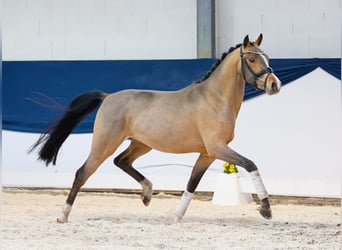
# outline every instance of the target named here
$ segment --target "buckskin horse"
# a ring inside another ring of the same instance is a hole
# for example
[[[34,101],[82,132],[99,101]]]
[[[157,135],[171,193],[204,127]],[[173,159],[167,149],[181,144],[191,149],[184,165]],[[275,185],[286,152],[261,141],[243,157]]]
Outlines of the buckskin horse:
[[[232,48],[219,59],[209,72],[200,80],[178,91],[160,91],[126,90],[110,94],[99,91],[94,91],[77,96],[65,110],[61,118],[42,134],[31,150],[40,146],[38,159],[44,161],[47,165],[56,163],[58,152],[63,143],[78,123],[96,108],[102,102],[97,112],[94,123],[91,150],[84,164],[77,170],[71,190],[63,207],[61,216],[57,217],[57,222],[62,223],[68,222],[68,217],[78,192],[87,180],[108,157],[112,155],[124,140],[129,139],[131,142],[128,148],[114,159],[114,164],[136,180],[142,187],[142,201],[147,207],[152,197],[152,183],[132,166],[133,162],[139,157],[147,153],[152,149],[172,153],[183,153],[198,152],[199,156],[194,166],[186,188],[175,211],[176,221],[181,220],[203,175],[214,160],[218,159],[235,164],[245,169],[250,175],[255,187],[260,203],[259,213],[266,219],[270,219],[272,214],[267,192],[256,165],[250,160],[234,151],[228,145],[233,139],[236,120],[243,100],[245,84],[253,84],[255,88],[263,90],[270,95],[278,93],[281,86],[280,81],[269,66],[268,57],[259,47],[263,37],[261,33],[254,43],[250,41],[248,35],[244,38],[243,43]]]

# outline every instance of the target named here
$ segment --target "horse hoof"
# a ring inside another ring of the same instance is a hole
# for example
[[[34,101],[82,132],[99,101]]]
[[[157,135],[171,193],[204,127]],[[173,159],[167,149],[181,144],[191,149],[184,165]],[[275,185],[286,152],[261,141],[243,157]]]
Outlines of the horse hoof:
[[[179,223],[181,221],[182,217],[176,216],[175,215],[174,223]]]
[[[272,210],[270,209],[262,209],[262,207],[259,211],[260,214],[266,219],[272,219]]]
[[[149,205],[151,200],[151,196],[145,196],[143,194],[141,198],[144,205],[147,206]]]
[[[66,220],[58,218],[57,219],[57,223],[59,224],[63,224],[68,222],[67,218]]]

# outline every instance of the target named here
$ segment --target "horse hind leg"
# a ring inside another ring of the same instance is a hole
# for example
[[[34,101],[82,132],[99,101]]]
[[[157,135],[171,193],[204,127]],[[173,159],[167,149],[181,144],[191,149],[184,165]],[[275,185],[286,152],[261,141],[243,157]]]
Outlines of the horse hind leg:
[[[141,197],[142,201],[146,207],[148,206],[151,200],[152,196],[152,183],[143,175],[140,172],[133,168],[132,163],[139,157],[149,152],[151,148],[144,144],[136,140],[132,139],[130,146],[127,149],[114,159],[114,164],[136,180],[137,182],[141,184],[143,191]]]
[[[103,162],[110,154],[104,155],[100,157],[96,156],[95,154],[91,153],[88,158],[86,162],[82,165],[82,167],[77,170],[73,184],[66,201],[62,209],[62,215],[57,218],[57,222],[60,223],[64,223],[68,222],[68,218],[71,211],[72,206],[81,187],[85,184],[88,179],[98,168]]]
[[[88,163],[86,161],[82,166],[82,167],[78,169],[75,175],[75,177],[72,188],[69,193],[68,197],[62,209],[62,213],[61,214],[57,219],[57,223],[66,223],[68,222],[68,218],[72,208],[72,206],[79,190],[83,186],[86,181],[85,175],[86,173],[85,167]],[[88,174],[90,177],[89,173]]]
[[[109,156],[113,154],[117,147],[121,144],[122,140],[108,140],[107,143],[103,141],[102,145],[97,138],[103,138],[94,136],[93,141],[92,149],[86,161],[82,166],[82,167],[77,170],[73,184],[66,201],[62,209],[62,214],[57,219],[57,223],[64,223],[68,222],[68,217],[71,211],[72,206],[81,187],[85,184],[88,179]]]

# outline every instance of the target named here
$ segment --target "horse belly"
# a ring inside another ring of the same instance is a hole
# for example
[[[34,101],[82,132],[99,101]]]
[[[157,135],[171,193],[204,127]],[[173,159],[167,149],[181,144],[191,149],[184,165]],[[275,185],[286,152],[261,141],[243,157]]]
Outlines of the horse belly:
[[[141,124],[135,128],[133,135],[133,139],[134,138],[140,141],[154,149],[165,152],[176,153],[198,152],[205,153],[205,148],[203,142],[199,133],[196,127],[193,123],[188,120],[181,120],[170,122],[164,120],[166,119],[153,119],[148,122],[150,123],[144,125]]]
[[[157,150],[170,153],[185,153],[196,152],[205,153],[206,151],[204,146],[202,142],[197,140],[194,140],[190,138],[178,137],[174,137],[164,138],[166,137],[158,138],[153,135],[147,136],[149,135],[145,136],[137,136],[137,139],[150,147]],[[136,138],[135,135],[134,138]]]

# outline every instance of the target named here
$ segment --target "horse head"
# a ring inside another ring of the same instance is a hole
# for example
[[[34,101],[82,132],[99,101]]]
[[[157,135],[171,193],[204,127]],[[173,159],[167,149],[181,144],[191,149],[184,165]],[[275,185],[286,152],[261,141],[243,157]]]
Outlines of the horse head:
[[[264,90],[267,94],[271,95],[275,94],[279,92],[281,87],[281,82],[278,78],[274,73],[272,69],[269,65],[269,58],[259,47],[261,43],[263,38],[261,33],[254,43],[250,41],[248,35],[246,35],[240,48],[241,66],[241,71],[244,81],[253,85],[256,89]]]

